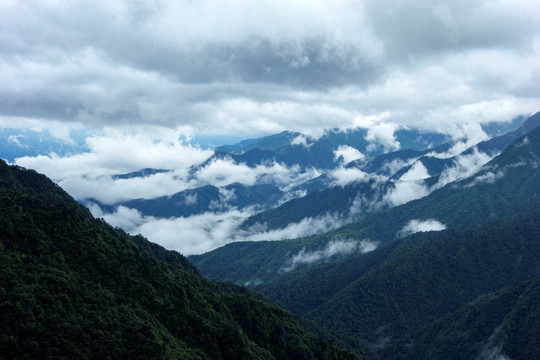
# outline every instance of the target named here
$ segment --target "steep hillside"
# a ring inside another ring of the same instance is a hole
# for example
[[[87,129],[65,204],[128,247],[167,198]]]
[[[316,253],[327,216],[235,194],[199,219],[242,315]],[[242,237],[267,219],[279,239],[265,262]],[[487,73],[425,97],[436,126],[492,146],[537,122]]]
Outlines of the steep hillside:
[[[425,358],[442,359],[534,359],[540,358],[540,310],[540,278],[534,279],[490,294],[479,296],[476,300],[465,305],[455,312],[425,327],[411,336],[406,337],[394,346],[390,347],[384,351],[384,358],[413,360]]]
[[[0,319],[2,326],[0,337],[0,359],[29,358],[101,358],[208,359],[352,359],[357,357],[303,330],[292,316],[244,288],[212,283],[201,277],[196,269],[180,254],[166,250],[140,237],[133,237],[92,217],[87,209],[78,204],[51,181],[36,172],[8,166],[0,161]]]
[[[343,261],[328,263],[289,273],[271,283],[261,285],[257,288],[283,306],[314,321],[323,326],[352,335],[371,343],[374,348],[380,348],[452,312],[480,295],[540,276],[540,211],[532,214],[489,222],[482,226],[468,231],[447,230],[439,232],[419,233],[387,243],[369,254],[353,257]]]

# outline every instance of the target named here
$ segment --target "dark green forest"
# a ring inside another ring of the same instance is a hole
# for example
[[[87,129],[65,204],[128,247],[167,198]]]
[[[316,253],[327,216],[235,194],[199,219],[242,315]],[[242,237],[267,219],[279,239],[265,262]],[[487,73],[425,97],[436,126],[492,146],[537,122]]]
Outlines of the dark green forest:
[[[90,212],[43,175],[0,162],[0,319],[2,326],[0,337],[0,359],[69,359],[80,358],[113,359],[126,358],[165,359],[356,359],[360,356],[343,350],[333,343],[307,332],[291,314],[270,303],[246,288],[210,282],[199,275],[198,271],[185,257],[154,244],[139,236],[134,237],[91,216]]]

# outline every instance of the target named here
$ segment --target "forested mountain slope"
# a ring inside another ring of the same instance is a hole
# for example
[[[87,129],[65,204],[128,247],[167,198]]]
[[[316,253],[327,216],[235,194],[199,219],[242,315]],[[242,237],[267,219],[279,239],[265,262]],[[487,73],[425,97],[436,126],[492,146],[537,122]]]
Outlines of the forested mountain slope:
[[[487,164],[474,177],[448,184],[425,197],[364,218],[359,221],[342,227],[325,234],[299,240],[286,241],[279,244],[261,243],[230,244],[208,253],[190,258],[205,275],[217,280],[225,280],[243,283],[253,283],[271,281],[284,274],[278,270],[286,264],[287,259],[305,249],[311,251],[321,250],[335,239],[344,239],[358,242],[365,240],[381,243],[395,239],[398,233],[412,221],[420,222],[434,220],[449,228],[462,228],[473,227],[488,220],[526,213],[540,207],[540,128],[536,128],[507,147],[502,153]],[[234,247],[235,251],[231,252],[229,247]],[[247,264],[257,264],[255,268]]]
[[[196,269],[180,254],[165,250],[141,237],[133,237],[92,217],[88,210],[80,205],[47,178],[32,171],[10,166],[0,161],[0,321],[3,327],[0,336],[0,358],[75,358],[216,359],[353,359],[357,357],[303,330],[293,316],[244,288],[213,283],[201,277]]]
[[[423,328],[411,336],[406,337],[384,351],[384,358],[395,359],[500,359],[540,359],[540,277],[535,279],[482,296],[463,306],[455,312]]]
[[[371,253],[341,261],[327,263],[290,273],[273,282],[261,285],[257,288],[283,306],[314,321],[323,326],[352,335],[371,343],[375,347],[381,347],[446,315],[482,294],[498,290],[540,275],[540,211],[529,215],[491,221],[480,227],[466,231],[447,230],[439,232],[417,233],[408,237],[389,242]]]

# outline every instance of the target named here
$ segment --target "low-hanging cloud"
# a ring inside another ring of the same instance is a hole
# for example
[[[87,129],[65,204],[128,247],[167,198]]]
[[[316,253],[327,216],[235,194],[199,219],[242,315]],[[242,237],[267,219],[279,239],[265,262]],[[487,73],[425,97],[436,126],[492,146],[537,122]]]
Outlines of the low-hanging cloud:
[[[321,250],[308,251],[304,248],[298,253],[292,256],[280,270],[283,272],[289,272],[294,270],[300,266],[309,265],[326,261],[335,256],[343,256],[357,252],[364,254],[376,249],[379,243],[367,240],[358,241],[352,240],[332,240]]]
[[[398,238],[402,238],[418,232],[440,231],[446,229],[446,226],[440,222],[434,219],[430,219],[424,220],[413,219],[408,222],[396,235]]]
[[[417,161],[408,171],[399,178],[400,181],[409,181],[420,180],[425,179],[430,177],[430,175],[428,171],[424,165],[421,161]]]
[[[453,162],[453,166],[447,168],[441,173],[437,187],[442,187],[451,182],[468,178],[479,172],[480,168],[490,161],[494,157],[479,151],[475,146],[470,154],[456,156]]]
[[[231,242],[244,241],[258,241],[290,239],[327,232],[344,224],[346,220],[336,215],[326,214],[321,216],[306,218],[297,223],[292,223],[283,228],[269,230],[263,225],[256,225],[246,230],[241,229],[240,225],[250,216],[254,214],[256,210],[248,208],[241,210],[233,208],[222,208],[220,212],[211,212],[185,217],[158,218],[142,215],[140,211],[119,205],[113,213],[106,213],[96,204],[88,204],[89,208],[95,217],[101,217],[114,226],[118,226],[132,234],[141,234],[149,239],[169,249],[176,250],[186,255],[198,254],[212,250]]]
[[[312,144],[308,145],[308,138],[305,136],[300,134],[291,140],[291,145],[300,145],[306,147],[308,147]]]
[[[328,172],[328,176],[331,180],[331,184],[334,186],[344,186],[351,183],[356,182],[366,182],[373,178],[379,178],[379,177],[367,173],[359,169],[355,168],[348,168],[340,167],[336,169]]]
[[[385,152],[387,152],[399,150],[400,144],[397,140],[395,135],[395,131],[398,130],[399,126],[395,124],[389,123],[382,123],[369,127],[365,139],[371,143],[367,148],[368,151],[374,151],[378,146],[382,147]]]
[[[387,190],[383,197],[382,201],[391,207],[401,205],[413,200],[419,199],[428,195],[434,191],[443,187],[450,183],[468,178],[476,174],[487,163],[495,156],[481,152],[474,146],[472,151],[468,153],[455,156],[451,165],[443,170],[436,184],[428,186],[424,180],[429,174],[427,170],[421,162],[416,162],[407,173],[406,173]],[[487,176],[484,180],[489,181],[491,177]]]
[[[429,186],[427,186],[423,180],[412,180],[408,181],[399,181],[395,182],[393,187],[388,190],[385,194],[383,198],[383,202],[387,203],[392,207],[404,204],[410,201],[422,198],[430,194],[431,190]]]
[[[61,155],[54,154],[22,157],[15,159],[15,164],[41,172],[53,179],[77,200],[94,199],[103,204],[114,205],[129,200],[141,198],[149,199],[207,185],[224,186],[237,182],[247,185],[262,183],[272,184],[286,190],[321,174],[318,170],[313,168],[304,169],[299,166],[288,166],[275,162],[257,166],[253,168],[241,163],[237,163],[229,158],[213,160],[201,166],[214,152],[185,143],[181,132],[164,132],[164,136],[116,131],[111,130],[102,134],[90,136],[86,139],[88,150],[81,153]],[[169,170],[144,176],[120,177],[116,175],[137,171],[144,168],[153,168]]]
[[[488,135],[485,133],[480,124],[476,123],[465,123],[467,124],[453,125],[452,131],[450,131],[454,138],[453,146],[445,152],[432,152],[427,155],[443,159],[454,157],[460,154],[467,149],[476,145],[480,142],[488,139]]]
[[[334,152],[334,158],[336,162],[339,162],[343,164],[346,164],[352,161],[364,158],[366,156],[363,154],[357,149],[353,147],[346,145],[340,145]]]
[[[250,167],[243,163],[238,163],[227,157],[223,159],[215,159],[198,170],[194,175],[200,184],[211,184],[215,186],[225,186],[236,182],[248,185],[254,185],[257,183],[269,183],[278,186],[284,190],[287,190],[303,182],[320,175],[320,173],[317,169],[313,168],[304,169],[297,165],[294,165],[289,167],[275,161],[271,163],[258,165],[254,167]]]
[[[496,171],[497,172],[488,171],[480,175],[474,177],[471,182],[465,185],[465,187],[472,187],[482,183],[491,184],[495,183],[498,179],[500,179],[504,177],[504,172],[500,170]]]

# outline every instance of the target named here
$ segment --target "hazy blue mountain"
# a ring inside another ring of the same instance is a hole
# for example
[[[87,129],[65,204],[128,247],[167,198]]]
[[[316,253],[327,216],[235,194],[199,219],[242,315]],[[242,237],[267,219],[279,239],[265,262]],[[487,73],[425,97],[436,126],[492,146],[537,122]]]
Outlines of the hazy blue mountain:
[[[216,152],[223,152],[233,154],[242,154],[250,150],[256,149],[265,150],[270,150],[274,151],[290,145],[294,138],[301,136],[301,133],[285,131],[280,133],[260,138],[247,139],[233,145],[224,145],[216,148]]]
[[[521,126],[528,117],[529,116],[522,115],[514,118],[510,121],[504,122],[491,122],[486,124],[482,124],[482,129],[491,137],[502,135],[506,133],[514,130]]]
[[[366,129],[359,128],[345,131],[333,130],[327,131],[318,139],[305,136],[299,133],[287,132],[256,139],[246,140],[234,145],[227,145],[216,148],[216,157],[222,157],[224,152],[230,154],[235,161],[242,162],[242,159],[234,156],[242,155],[258,149],[260,158],[257,162],[253,152],[250,157],[251,165],[264,163],[271,159],[285,164],[289,166],[298,165],[305,167],[314,167],[320,169],[330,169],[339,165],[339,159],[336,159],[335,152],[339,147],[344,145],[352,147],[363,153],[375,156],[388,151],[379,145],[370,147],[371,143],[365,139],[368,133]],[[438,145],[446,141],[447,137],[438,133],[430,133],[407,129],[400,129],[395,132],[395,136],[402,149],[410,149],[421,150]]]
[[[170,172],[170,170],[158,169],[149,168],[145,168],[137,171],[124,174],[121,174],[112,176],[113,179],[131,179],[141,177],[145,177],[161,173],[165,173]]]
[[[0,334],[0,359],[116,358],[173,359],[356,359],[360,357],[306,331],[292,315],[247,289],[208,281],[181,255],[152,243],[140,236],[134,237],[97,219],[45,176],[0,162],[0,320],[2,327]]]
[[[184,190],[169,196],[163,196],[151,199],[136,199],[123,202],[110,206],[98,203],[105,212],[112,212],[116,207],[120,205],[139,210],[144,215],[164,218],[175,217],[186,217],[207,212],[222,212],[233,208],[242,209],[249,207],[255,207],[261,209],[269,207],[277,203],[283,194],[280,189],[274,186],[267,184],[249,186],[238,183],[234,183],[226,186],[220,187],[209,185],[200,188]],[[91,202],[97,202],[94,200],[88,200]]]
[[[58,138],[46,131],[40,131],[24,130],[12,128],[4,128],[0,130],[0,153],[2,158],[12,163],[17,158],[27,156],[31,156],[46,155],[54,153],[60,156],[77,153],[88,150],[85,140],[88,135],[87,133],[78,131],[70,131],[70,141],[63,140]]]

